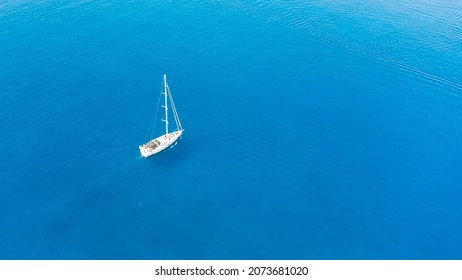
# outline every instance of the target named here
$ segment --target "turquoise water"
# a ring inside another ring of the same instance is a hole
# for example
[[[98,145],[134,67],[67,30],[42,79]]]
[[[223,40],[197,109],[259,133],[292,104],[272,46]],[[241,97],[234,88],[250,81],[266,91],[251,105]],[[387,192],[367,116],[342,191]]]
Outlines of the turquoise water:
[[[0,3],[0,259],[462,259],[462,148],[462,5],[451,1],[261,1],[8,1]],[[139,157],[138,146],[150,138],[163,73],[167,76],[185,132],[182,140],[172,149],[148,159]]]

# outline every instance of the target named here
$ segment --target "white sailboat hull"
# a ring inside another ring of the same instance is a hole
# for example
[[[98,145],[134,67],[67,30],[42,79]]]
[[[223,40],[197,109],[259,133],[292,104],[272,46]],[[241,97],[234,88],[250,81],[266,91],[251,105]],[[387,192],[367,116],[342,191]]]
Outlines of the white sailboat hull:
[[[182,135],[183,131],[183,129],[181,130],[175,131],[171,133],[165,134],[154,139],[144,144],[139,146],[140,152],[143,157],[148,157],[152,155],[156,154],[170,147],[176,143]]]

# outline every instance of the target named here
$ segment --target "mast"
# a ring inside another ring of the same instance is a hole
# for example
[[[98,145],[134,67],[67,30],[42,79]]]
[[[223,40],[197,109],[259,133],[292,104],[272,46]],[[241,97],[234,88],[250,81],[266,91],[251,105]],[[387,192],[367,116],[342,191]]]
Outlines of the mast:
[[[166,74],[164,74],[164,104],[165,105],[161,106],[165,108],[165,126],[166,134],[168,134],[168,115],[167,98],[167,87]]]

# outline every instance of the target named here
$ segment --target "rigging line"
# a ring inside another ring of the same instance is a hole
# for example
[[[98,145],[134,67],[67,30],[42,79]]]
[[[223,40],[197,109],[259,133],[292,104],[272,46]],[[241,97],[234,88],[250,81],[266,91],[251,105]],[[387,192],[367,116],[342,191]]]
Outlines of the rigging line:
[[[171,92],[169,87],[167,87],[168,94],[171,105],[172,111],[175,121],[177,128],[178,131],[178,122],[176,114],[176,112],[173,101]]]
[[[162,87],[163,83],[162,83],[160,92],[157,105],[156,108],[156,110],[154,114],[154,118],[151,118],[151,120],[154,119],[153,125],[151,122],[150,125],[150,131],[148,131],[148,134],[146,138],[148,138],[147,141],[149,141],[152,139],[155,129],[157,121],[158,113],[160,105],[162,94]]]
[[[170,94],[169,93],[170,100],[172,107],[175,119],[177,125],[177,129],[180,129],[181,131],[182,128],[180,120],[175,106],[171,93],[169,88],[168,86],[168,90]]]
[[[174,108],[174,112],[177,126],[177,129],[181,130],[182,128],[182,127],[177,111],[175,106],[174,103],[172,103],[172,107]],[[173,102],[173,98],[172,101]]]
[[[179,120],[178,114],[176,110],[175,104],[174,104],[172,96],[169,87],[168,90],[170,94],[169,97],[170,95],[170,100],[172,107],[175,120],[177,126],[177,130],[181,129],[181,124]]]

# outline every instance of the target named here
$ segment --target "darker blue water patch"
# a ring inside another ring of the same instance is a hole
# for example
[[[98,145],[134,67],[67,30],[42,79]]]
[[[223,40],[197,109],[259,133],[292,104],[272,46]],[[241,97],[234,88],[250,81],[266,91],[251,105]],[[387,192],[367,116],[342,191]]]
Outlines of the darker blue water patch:
[[[57,3],[21,1],[0,4],[0,131],[0,259],[460,259],[462,250],[462,188],[462,148],[462,59],[460,48],[462,33],[460,5],[445,1],[430,4],[410,0],[392,4],[381,1],[354,0],[346,4],[339,1],[292,1],[287,3],[182,1],[139,1],[133,4],[120,1],[61,1]],[[185,130],[183,139],[172,149],[147,159],[139,157],[138,146],[163,130],[156,110],[163,72],[167,74],[178,112]]]

